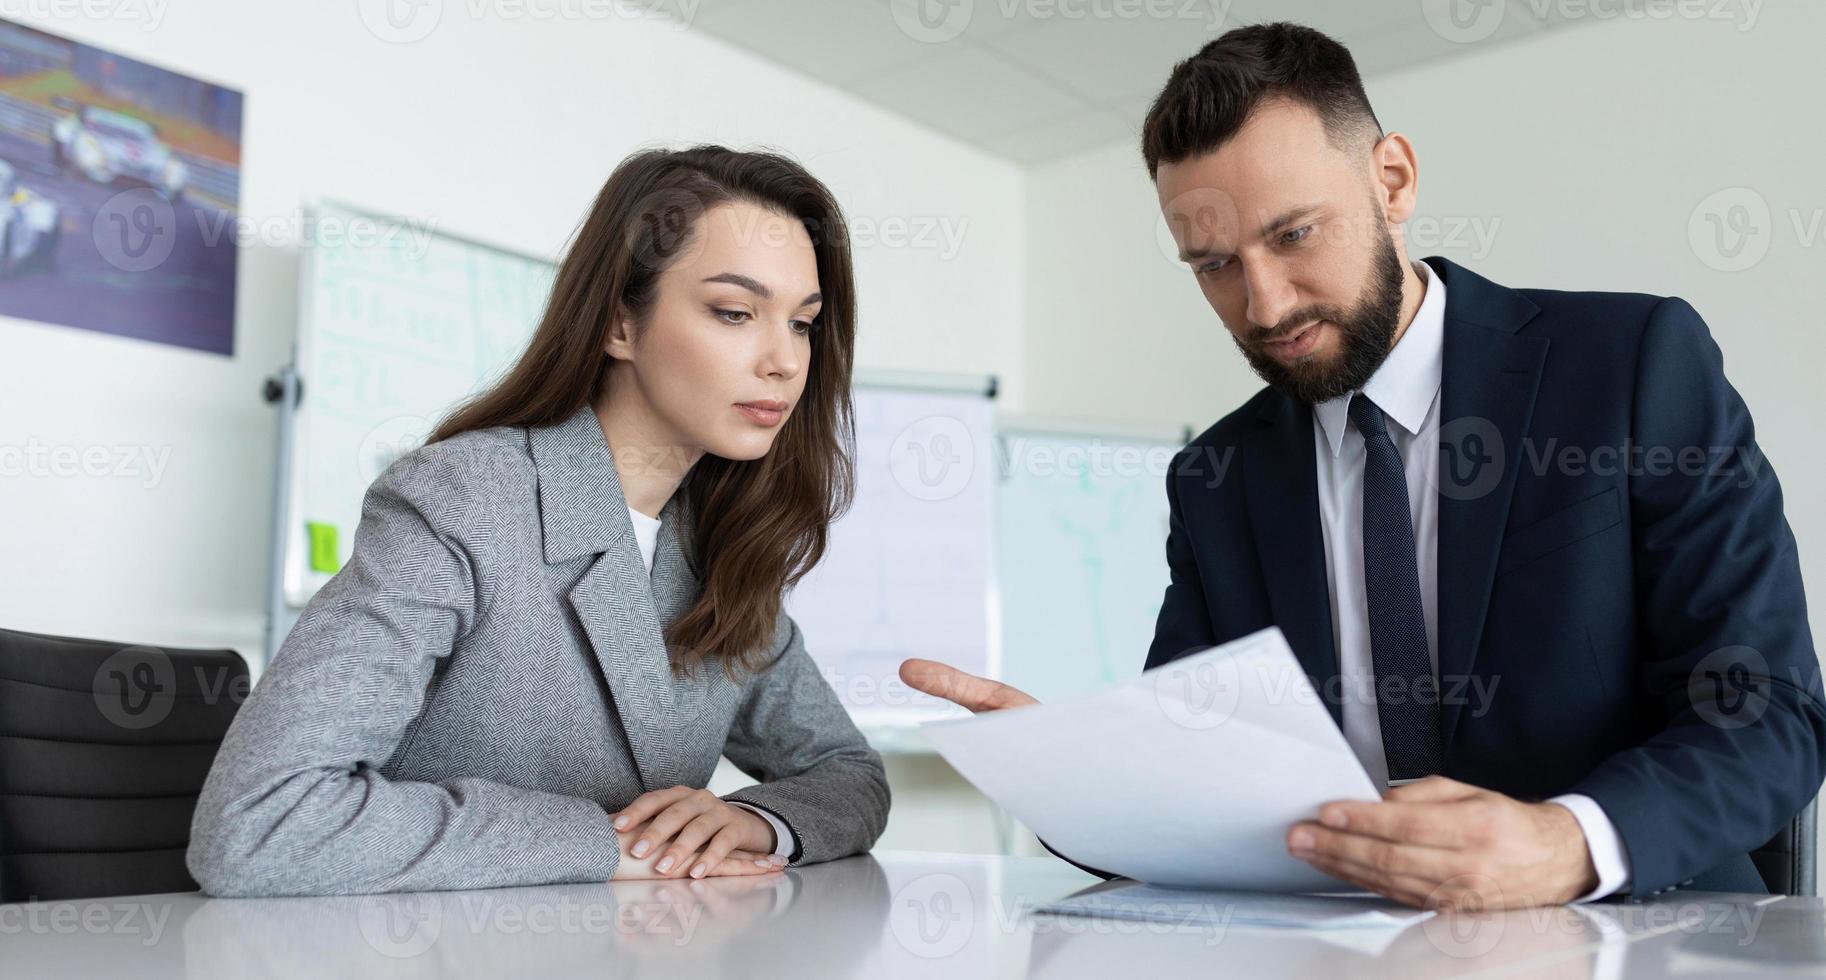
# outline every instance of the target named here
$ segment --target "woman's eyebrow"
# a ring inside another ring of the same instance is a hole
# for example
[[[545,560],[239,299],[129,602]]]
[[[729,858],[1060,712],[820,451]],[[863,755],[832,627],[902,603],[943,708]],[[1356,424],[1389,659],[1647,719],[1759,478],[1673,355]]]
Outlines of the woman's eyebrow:
[[[738,286],[756,294],[763,299],[773,299],[773,293],[767,286],[751,277],[739,273],[725,272],[704,278],[703,282],[720,282]],[[812,292],[801,302],[800,306],[808,306],[822,301],[822,292]]]

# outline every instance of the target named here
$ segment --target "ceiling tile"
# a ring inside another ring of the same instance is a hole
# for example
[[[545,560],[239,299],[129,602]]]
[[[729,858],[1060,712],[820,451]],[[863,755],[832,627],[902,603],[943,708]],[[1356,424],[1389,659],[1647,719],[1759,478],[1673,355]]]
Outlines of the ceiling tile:
[[[1368,33],[1353,39],[1350,46],[1361,74],[1368,76],[1404,69],[1428,62],[1475,53],[1518,38],[1536,35],[1542,28],[1530,17],[1502,15],[1480,22],[1417,19]]]
[[[1387,3],[1356,0],[696,0],[690,26],[765,56],[969,143],[1017,162],[1034,163],[1113,140],[1132,139],[1173,64],[1195,52],[1205,41],[1241,24],[1287,19],[1309,24],[1347,44],[1366,77],[1483,49],[1545,29],[1534,11],[1540,0],[1401,0]]]
[[[989,41],[989,46],[1096,104],[1109,106],[1125,104],[1137,91],[1157,92],[1176,63],[1186,58],[1227,29],[1221,21],[1178,15],[1161,17],[1056,19],[1033,29]],[[1162,9],[1175,14],[1198,10],[1196,6],[1177,4]],[[1124,9],[1120,5],[1104,9]]]
[[[883,2],[891,5],[897,23],[910,33],[932,43],[941,44],[952,40],[983,41],[1034,27],[1050,17],[1048,4],[1082,4],[1109,0],[856,0],[863,3]]]
[[[975,45],[953,46],[947,51],[904,68],[882,74],[851,87],[855,93],[959,138],[979,142],[1000,133],[1056,121],[1089,107],[1045,80]]]
[[[933,48],[900,29],[885,0],[703,0],[690,22],[693,28],[754,51],[820,80],[846,85],[872,73],[930,57]]]
[[[1458,4],[1476,6],[1468,0],[1401,0],[1397,2],[1342,0],[1208,0],[1224,9],[1227,28],[1250,24],[1289,21],[1309,26],[1347,44],[1358,35],[1413,18],[1417,8]]]
[[[987,149],[1020,163],[1036,163],[1096,146],[1134,139],[1134,130],[1123,118],[1108,110],[1093,110],[1054,122],[991,136],[983,142]]]

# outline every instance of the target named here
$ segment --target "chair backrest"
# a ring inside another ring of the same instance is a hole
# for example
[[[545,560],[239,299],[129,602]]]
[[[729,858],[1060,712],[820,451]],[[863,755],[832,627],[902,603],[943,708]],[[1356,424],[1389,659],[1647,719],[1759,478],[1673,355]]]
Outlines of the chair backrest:
[[[196,889],[184,863],[196,799],[228,725],[247,693],[248,668],[234,650],[185,650],[63,637],[0,629],[0,902],[50,900]]]
[[[1751,853],[1751,858],[1772,894],[1811,896],[1816,895],[1817,855],[1817,796],[1771,840]]]

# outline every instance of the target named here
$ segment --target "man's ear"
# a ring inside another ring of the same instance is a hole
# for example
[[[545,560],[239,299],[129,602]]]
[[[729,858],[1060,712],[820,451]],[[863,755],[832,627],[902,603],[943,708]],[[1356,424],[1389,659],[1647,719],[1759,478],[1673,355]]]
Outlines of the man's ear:
[[[616,359],[634,361],[634,343],[635,323],[632,317],[623,308],[615,315],[605,346],[605,353]]]
[[[1390,132],[1378,142],[1372,151],[1376,179],[1380,187],[1390,224],[1400,225],[1412,217],[1417,207],[1418,162],[1416,150],[1406,136],[1398,132]]]

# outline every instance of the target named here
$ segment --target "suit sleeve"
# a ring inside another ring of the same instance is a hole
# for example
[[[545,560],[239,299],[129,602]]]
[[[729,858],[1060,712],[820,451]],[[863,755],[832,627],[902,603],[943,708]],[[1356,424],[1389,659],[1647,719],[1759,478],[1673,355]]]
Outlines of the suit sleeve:
[[[884,831],[891,795],[880,755],[868,745],[807,651],[796,623],[782,611],[777,622],[774,645],[779,652],[770,666],[751,677],[725,742],[724,756],[759,783],[724,797],[774,814],[788,827],[798,846],[789,863],[815,863],[867,852]]]
[[[220,896],[279,896],[460,889],[609,879],[619,861],[619,843],[606,811],[594,801],[468,778],[437,782],[391,780],[379,774],[424,706],[431,678],[482,611],[467,527],[488,525],[486,496],[468,492],[449,454],[434,447],[404,456],[379,477],[367,493],[350,563],[316,594],[228,731],[197,802],[186,862],[206,892]]]
[[[1204,591],[1186,524],[1186,513],[1179,496],[1178,476],[1196,467],[1197,449],[1194,445],[1176,454],[1166,479],[1166,490],[1169,506],[1169,526],[1165,549],[1169,578],[1145,667],[1151,669],[1173,660],[1188,651],[1212,646],[1216,644],[1204,598]]]
[[[1721,354],[1694,308],[1678,298],[1660,301],[1646,326],[1637,363],[1632,432],[1641,459],[1629,478],[1639,628],[1638,691],[1658,708],[1664,726],[1644,743],[1607,759],[1571,791],[1589,796],[1611,817],[1628,853],[1634,891],[1662,891],[1764,843],[1819,790],[1826,761],[1826,716],[1793,535],[1784,517],[1780,484],[1756,445],[1750,413],[1723,375]],[[1704,455],[1704,467],[1678,463],[1684,451],[1690,464]]]

